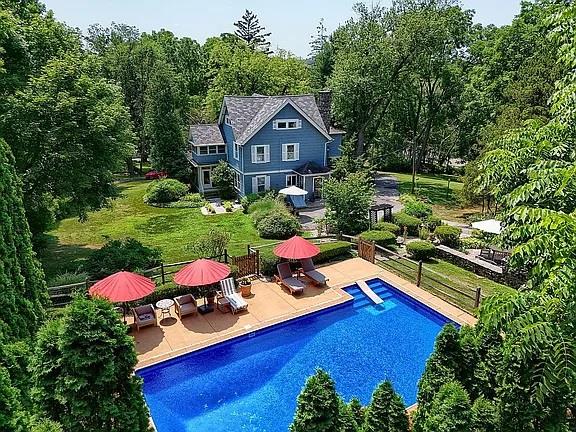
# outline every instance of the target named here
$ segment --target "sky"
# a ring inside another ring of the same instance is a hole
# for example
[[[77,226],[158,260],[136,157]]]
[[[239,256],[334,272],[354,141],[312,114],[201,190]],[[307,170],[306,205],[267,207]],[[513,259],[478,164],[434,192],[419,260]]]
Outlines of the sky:
[[[73,27],[77,27],[84,31],[90,24],[97,23],[107,27],[111,22],[123,23],[135,26],[142,32],[163,29],[171,30],[177,36],[188,36],[202,43],[209,37],[234,31],[233,23],[239,19],[246,8],[258,14],[261,24],[272,34],[270,38],[272,51],[281,48],[305,58],[309,52],[309,43],[312,35],[316,33],[316,28],[320,19],[324,18],[326,28],[331,32],[353,15],[352,6],[359,0],[293,0],[280,2],[272,0],[245,0],[241,2],[233,0],[65,0],[44,0],[47,8],[53,10],[56,17]],[[509,24],[520,9],[520,0],[462,0],[464,8],[476,10],[475,22],[499,25]],[[371,2],[385,6],[389,5],[391,0],[382,0]]]

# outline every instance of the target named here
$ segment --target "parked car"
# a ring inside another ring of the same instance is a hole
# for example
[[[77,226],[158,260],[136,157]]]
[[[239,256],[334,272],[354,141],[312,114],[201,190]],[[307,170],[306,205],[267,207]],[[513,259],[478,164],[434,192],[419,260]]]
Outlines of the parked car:
[[[152,170],[145,174],[145,179],[148,180],[152,180],[165,178],[167,177],[167,173],[163,171]]]

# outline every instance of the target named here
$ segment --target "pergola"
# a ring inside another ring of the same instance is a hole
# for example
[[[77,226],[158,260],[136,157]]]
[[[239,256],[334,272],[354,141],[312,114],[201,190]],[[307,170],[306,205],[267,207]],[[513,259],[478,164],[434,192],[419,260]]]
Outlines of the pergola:
[[[370,207],[369,212],[369,219],[371,227],[375,225],[379,220],[390,222],[392,221],[392,213],[393,205],[389,204],[381,204]],[[379,215],[382,214],[382,216]]]

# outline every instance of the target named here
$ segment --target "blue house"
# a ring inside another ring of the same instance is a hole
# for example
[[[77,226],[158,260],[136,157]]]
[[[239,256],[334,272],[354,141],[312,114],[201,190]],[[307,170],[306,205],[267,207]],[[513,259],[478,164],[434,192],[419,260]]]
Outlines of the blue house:
[[[308,199],[321,197],[322,182],[330,175],[331,160],[339,156],[342,139],[344,132],[331,126],[331,93],[323,90],[316,98],[312,95],[280,96],[224,96],[218,123],[212,124],[195,124],[190,126],[188,159],[196,172],[198,192],[208,192],[215,188],[212,183],[212,169],[221,160],[226,160],[235,172],[234,186],[240,196],[295,185],[308,191]]]

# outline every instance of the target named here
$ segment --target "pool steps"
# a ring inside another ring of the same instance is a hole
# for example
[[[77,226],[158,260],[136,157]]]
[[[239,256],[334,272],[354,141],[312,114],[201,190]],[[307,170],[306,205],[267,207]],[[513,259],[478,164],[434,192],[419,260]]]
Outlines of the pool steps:
[[[383,299],[379,296],[369,287],[365,281],[356,281],[356,285],[361,289],[363,293],[375,303],[373,304],[379,304],[383,303]]]

